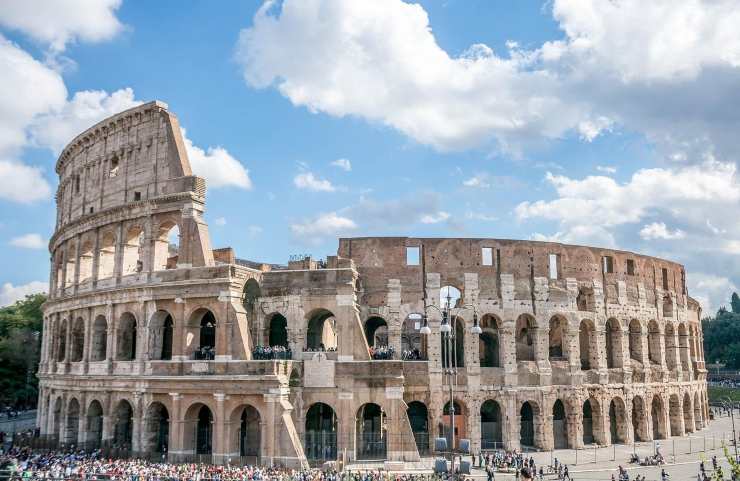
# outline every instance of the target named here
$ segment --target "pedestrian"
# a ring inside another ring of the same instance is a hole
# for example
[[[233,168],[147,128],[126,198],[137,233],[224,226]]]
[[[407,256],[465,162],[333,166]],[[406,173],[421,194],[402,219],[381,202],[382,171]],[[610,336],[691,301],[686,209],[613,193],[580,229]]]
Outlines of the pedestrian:
[[[530,471],[529,468],[525,467],[521,469],[521,481],[534,481]]]

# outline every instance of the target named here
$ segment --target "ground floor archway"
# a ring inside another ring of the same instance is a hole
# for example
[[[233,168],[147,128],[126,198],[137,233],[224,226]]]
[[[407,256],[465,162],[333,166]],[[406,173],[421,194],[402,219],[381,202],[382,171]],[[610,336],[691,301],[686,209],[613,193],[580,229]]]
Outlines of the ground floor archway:
[[[428,410],[425,404],[419,401],[413,401],[408,404],[407,414],[417,449],[421,456],[429,452],[430,443],[429,436],[429,421]]]
[[[102,443],[103,419],[103,411],[102,406],[99,401],[93,400],[88,407],[86,415],[87,420],[86,421],[87,427],[85,439],[87,450],[98,449]]]
[[[304,448],[306,456],[309,461],[327,461],[336,460],[337,454],[337,417],[333,408],[325,403],[318,402],[312,405],[307,411],[305,423]]]
[[[499,403],[493,400],[487,400],[481,406],[480,412],[481,422],[481,449],[500,449],[503,445],[502,427],[501,418],[501,409]]]
[[[170,420],[167,408],[161,402],[153,402],[148,407],[145,414],[142,444],[143,451],[149,453],[164,453],[168,452],[169,440]]]
[[[564,449],[568,448],[568,440],[567,421],[565,411],[565,407],[562,401],[559,399],[554,402],[552,415],[553,417],[553,440],[555,449]]]
[[[387,451],[386,416],[382,409],[378,404],[372,403],[368,403],[361,406],[357,413],[356,420],[356,455],[357,459],[371,460],[374,459],[385,459]]]

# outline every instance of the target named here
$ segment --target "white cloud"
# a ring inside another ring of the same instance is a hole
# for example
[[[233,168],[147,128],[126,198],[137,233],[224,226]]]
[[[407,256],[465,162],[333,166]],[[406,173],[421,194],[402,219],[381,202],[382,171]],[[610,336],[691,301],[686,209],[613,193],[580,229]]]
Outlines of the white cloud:
[[[665,223],[661,222],[654,222],[644,226],[639,233],[640,237],[645,240],[654,240],[658,239],[671,240],[676,240],[686,238],[686,233],[679,229],[672,231],[668,229]]]
[[[352,170],[351,164],[350,160],[349,160],[345,158],[340,158],[336,160],[331,162],[331,165],[339,168],[343,170],[348,172]]]
[[[231,156],[229,152],[221,146],[209,147],[205,150],[193,144],[186,134],[186,130],[182,127],[184,142],[193,173],[206,179],[208,188],[234,187],[250,191],[252,187],[252,182],[248,171],[240,161]]]
[[[304,222],[291,224],[290,229],[293,235],[297,240],[304,241],[310,244],[317,244],[327,237],[334,237],[351,232],[357,228],[357,224],[351,219],[338,214],[337,212],[322,213],[317,217]]]
[[[462,182],[465,187],[478,188],[490,188],[491,185],[488,179],[488,174],[483,173],[482,174],[478,174]]]
[[[20,236],[16,237],[10,240],[10,245],[23,248],[30,249],[45,249],[46,245],[44,241],[40,235],[35,233],[30,233]]]
[[[214,220],[214,224],[218,226],[225,226],[227,223],[225,217],[219,217]]]
[[[310,172],[304,172],[294,176],[293,182],[296,187],[300,189],[316,192],[333,192],[337,189],[331,184],[331,182],[325,179],[319,179]]]
[[[613,174],[617,172],[617,168],[613,166],[607,166],[597,165],[596,168],[597,171],[608,174]]]
[[[48,288],[48,282],[38,281],[33,281],[26,284],[15,286],[11,283],[4,283],[0,288],[0,307],[9,305],[14,303],[18,300],[22,299],[27,295],[41,293],[46,293]]]
[[[29,203],[50,199],[52,190],[50,185],[44,177],[41,168],[29,166],[19,162],[0,160],[0,185],[4,185],[0,192],[0,199],[21,203]]]
[[[49,44],[53,51],[60,52],[64,50],[67,43],[77,40],[92,42],[97,42],[110,39],[122,30],[122,25],[116,17],[116,10],[121,6],[121,0],[55,0],[50,2],[42,0],[4,0],[0,14],[0,25],[10,29],[18,30],[37,40]]]
[[[587,119],[578,123],[577,129],[580,135],[581,139],[587,142],[591,142],[604,132],[611,130],[613,124],[612,120],[603,116],[593,119]]]
[[[443,211],[439,211],[432,214],[428,214],[424,215],[420,218],[420,222],[424,224],[436,224],[447,220],[452,216],[447,212]]]
[[[717,309],[723,305],[727,305],[732,293],[739,290],[730,278],[699,272],[692,272],[687,278],[689,295],[695,299],[701,304],[703,311],[703,316],[714,315]]]

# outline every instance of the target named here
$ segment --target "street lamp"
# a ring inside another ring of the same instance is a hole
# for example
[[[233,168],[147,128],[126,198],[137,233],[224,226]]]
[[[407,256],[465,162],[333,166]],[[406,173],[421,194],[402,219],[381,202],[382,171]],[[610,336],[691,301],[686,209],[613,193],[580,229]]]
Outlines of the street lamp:
[[[477,307],[473,304],[466,304],[452,308],[450,292],[448,287],[446,299],[442,308],[433,304],[427,305],[425,297],[424,304],[423,325],[420,330],[420,334],[427,335],[432,333],[428,323],[427,308],[432,308],[437,310],[441,315],[440,333],[442,334],[444,344],[443,349],[446,347],[447,357],[447,363],[444,372],[447,376],[450,396],[449,405],[451,440],[451,471],[454,476],[455,468],[455,416],[454,393],[454,386],[457,380],[456,331],[451,325],[453,321],[452,312],[453,310],[473,309],[473,325],[470,330],[471,334],[479,335],[483,332],[478,322]]]

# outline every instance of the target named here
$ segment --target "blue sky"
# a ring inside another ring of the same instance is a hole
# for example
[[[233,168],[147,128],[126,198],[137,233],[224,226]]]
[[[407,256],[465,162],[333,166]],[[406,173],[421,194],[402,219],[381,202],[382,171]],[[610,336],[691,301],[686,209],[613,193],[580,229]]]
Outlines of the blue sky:
[[[55,158],[64,142],[97,120],[136,103],[156,99],[166,102],[185,128],[195,169],[208,180],[207,218],[214,247],[234,246],[239,257],[279,263],[300,252],[322,257],[336,252],[338,235],[392,235],[542,239],[622,248],[670,258],[687,265],[690,293],[712,310],[724,302],[740,280],[740,228],[730,215],[740,202],[735,168],[738,150],[732,137],[740,124],[737,83],[740,78],[740,35],[734,25],[740,20],[733,1],[656,1],[647,7],[636,1],[437,1],[285,0],[281,2],[148,2],[64,0],[42,7],[37,1],[10,0],[0,13],[0,68],[15,73],[0,79],[0,179],[8,188],[0,194],[1,304],[43,287],[48,278],[47,240],[54,228]]]

